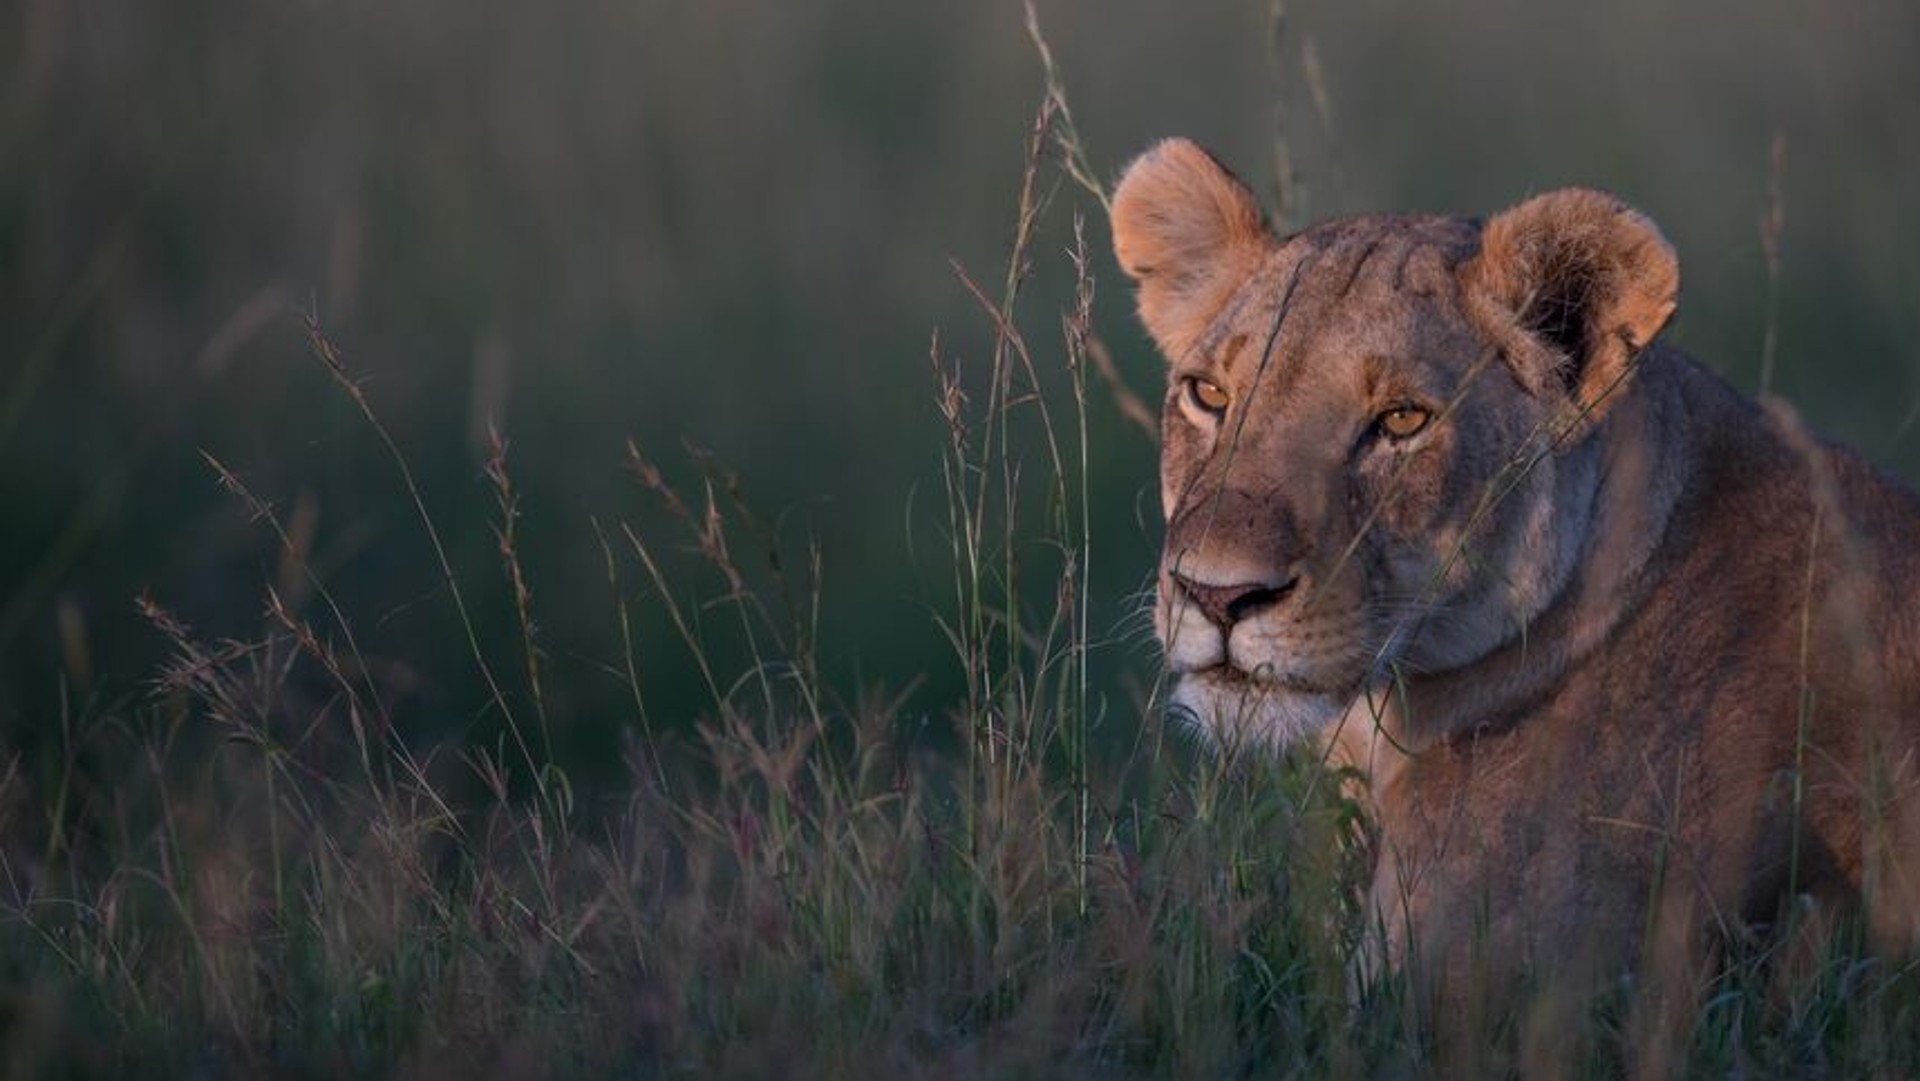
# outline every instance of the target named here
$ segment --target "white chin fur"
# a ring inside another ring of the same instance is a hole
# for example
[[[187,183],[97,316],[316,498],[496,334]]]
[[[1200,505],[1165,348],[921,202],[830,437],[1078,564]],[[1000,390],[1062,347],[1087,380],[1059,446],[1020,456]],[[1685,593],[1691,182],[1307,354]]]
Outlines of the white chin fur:
[[[1258,746],[1278,751],[1323,731],[1339,720],[1360,696],[1310,693],[1199,672],[1182,674],[1171,698],[1176,714],[1184,715],[1209,741],[1223,748]]]

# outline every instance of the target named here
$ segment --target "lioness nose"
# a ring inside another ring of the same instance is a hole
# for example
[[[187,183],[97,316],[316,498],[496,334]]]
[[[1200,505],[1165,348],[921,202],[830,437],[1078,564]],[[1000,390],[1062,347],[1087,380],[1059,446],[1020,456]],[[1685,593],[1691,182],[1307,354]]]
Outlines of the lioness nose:
[[[1186,596],[1212,622],[1222,628],[1229,628],[1246,617],[1285,598],[1296,587],[1298,577],[1282,582],[1252,582],[1224,585],[1203,583],[1176,572],[1172,576]]]

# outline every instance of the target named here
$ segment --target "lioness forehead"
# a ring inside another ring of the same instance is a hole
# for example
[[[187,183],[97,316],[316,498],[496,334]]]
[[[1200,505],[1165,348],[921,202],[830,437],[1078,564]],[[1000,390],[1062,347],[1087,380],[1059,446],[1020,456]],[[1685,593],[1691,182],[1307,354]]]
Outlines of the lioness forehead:
[[[1424,299],[1447,304],[1453,300],[1455,268],[1474,252],[1480,227],[1474,220],[1424,215],[1371,215],[1330,220],[1286,238],[1242,285],[1197,344],[1198,356],[1224,364],[1251,346],[1257,359],[1277,331],[1290,340],[1344,321],[1363,338],[1384,337],[1419,330],[1419,310],[1432,311],[1427,305],[1409,306],[1409,302]]]

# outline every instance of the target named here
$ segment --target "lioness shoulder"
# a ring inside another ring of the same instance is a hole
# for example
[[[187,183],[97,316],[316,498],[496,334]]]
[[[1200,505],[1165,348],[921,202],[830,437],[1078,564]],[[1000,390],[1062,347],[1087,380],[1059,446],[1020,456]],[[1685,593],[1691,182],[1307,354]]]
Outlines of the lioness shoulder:
[[[1177,139],[1156,145],[1128,168],[1112,202],[1114,249],[1137,287],[1140,318],[1168,361],[1160,489],[1166,525],[1154,622],[1175,680],[1172,708],[1222,745],[1325,741],[1368,774],[1379,839],[1372,897],[1389,958],[1455,958],[1474,935],[1519,959],[1563,958],[1576,948],[1632,963],[1652,914],[1690,932],[1741,933],[1801,894],[1862,908],[1879,944],[1904,952],[1920,941],[1920,502],[1850,451],[1812,438],[1783,404],[1758,405],[1656,339],[1678,302],[1678,258],[1654,223],[1607,193],[1551,191],[1482,221],[1432,216],[1353,216],[1277,237],[1247,189],[1197,145]]]

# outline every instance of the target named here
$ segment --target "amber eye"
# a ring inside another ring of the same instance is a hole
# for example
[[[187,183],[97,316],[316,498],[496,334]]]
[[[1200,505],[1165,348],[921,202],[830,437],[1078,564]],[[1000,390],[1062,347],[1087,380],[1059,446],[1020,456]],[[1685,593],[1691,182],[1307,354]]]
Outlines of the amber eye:
[[[1378,416],[1376,423],[1378,430],[1391,439],[1402,440],[1409,438],[1423,430],[1432,416],[1425,410],[1413,405],[1402,405],[1389,409]]]
[[[1218,415],[1224,413],[1231,399],[1227,391],[1212,382],[1196,377],[1188,377],[1186,381],[1188,395],[1196,406],[1207,413]]]

